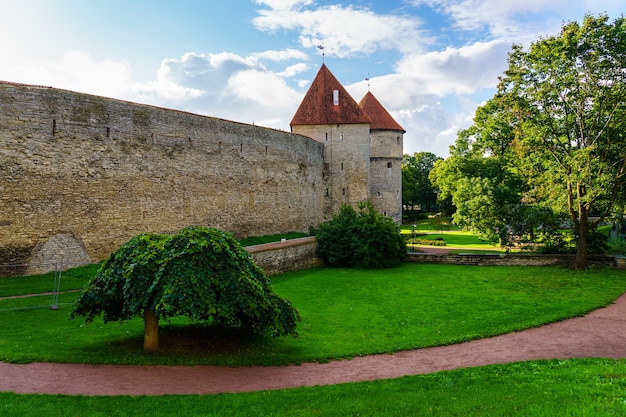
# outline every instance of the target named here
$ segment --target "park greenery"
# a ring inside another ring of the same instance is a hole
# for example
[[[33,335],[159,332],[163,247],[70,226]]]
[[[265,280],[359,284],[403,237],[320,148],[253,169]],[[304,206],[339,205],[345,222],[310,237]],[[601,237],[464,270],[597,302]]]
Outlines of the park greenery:
[[[321,254],[332,267],[304,270],[267,278],[232,235],[212,228],[190,227],[172,236],[145,233],[134,237],[105,260],[92,278],[94,266],[66,273],[59,309],[32,308],[43,304],[36,293],[45,289],[39,276],[28,279],[3,278],[0,295],[29,295],[22,298],[0,298],[0,360],[15,362],[43,361],[128,364],[159,364],[280,365],[331,360],[450,344],[517,331],[577,316],[611,303],[626,290],[625,271],[596,267],[584,269],[599,225],[612,216],[623,217],[626,200],[626,19],[586,16],[582,24],[564,23],[560,35],[539,39],[527,51],[515,44],[496,95],[476,112],[473,126],[460,132],[447,160],[424,153],[405,156],[402,180],[414,185],[403,204],[433,209],[436,194],[439,207],[450,202],[454,223],[472,230],[480,239],[504,244],[513,237],[547,241],[564,239],[563,222],[566,217],[573,227],[578,271],[552,267],[480,267],[402,263],[408,249],[397,225],[377,212],[371,203],[342,207],[341,212],[314,230]],[[166,415],[173,409],[189,415],[316,415],[334,405],[325,415],[516,415],[605,415],[625,413],[626,362],[606,359],[540,361],[457,370],[400,379],[255,393],[208,396],[166,396],[154,398],[83,398],[0,394],[2,415]],[[87,317],[88,327],[67,317]],[[110,321],[120,321],[119,326],[103,326]],[[167,321],[162,327],[160,344],[159,320]],[[274,338],[285,335],[300,335],[296,338]]]
[[[202,326],[193,327],[184,317],[173,318],[163,329],[166,343],[158,353],[144,353],[136,342],[142,338],[142,320],[136,317],[118,326],[107,326],[99,317],[88,327],[67,318],[70,305],[62,303],[59,310],[26,307],[44,304],[35,297],[0,300],[0,324],[4,330],[0,343],[0,360],[15,362],[43,361],[130,364],[217,364],[237,366],[260,364],[268,365],[321,361],[451,343],[518,330],[576,316],[610,303],[626,289],[625,271],[600,268],[576,271],[552,267],[474,267],[451,265],[404,264],[391,269],[361,270],[337,268],[311,269],[272,277],[272,286],[276,293],[293,301],[303,316],[299,338],[274,338],[238,332],[218,334]],[[327,386],[236,394],[142,397],[83,397],[0,393],[0,413],[4,416],[110,415],[115,416],[170,415],[172,410],[184,415],[358,415],[385,416],[430,414],[445,415],[613,415],[626,412],[623,397],[626,369],[626,361],[605,359],[578,359],[529,362],[471,368],[386,380]],[[94,271],[93,265],[69,271],[61,302],[70,303],[79,295],[67,291],[84,285]],[[29,286],[37,276],[17,278],[11,283],[19,294],[33,293]]]
[[[182,316],[172,317],[160,326],[160,351],[148,354],[141,347],[145,324],[140,316],[116,325],[106,324],[102,316],[95,317],[89,326],[78,320],[67,320],[74,302],[81,294],[69,291],[82,288],[92,276],[93,268],[87,266],[82,281],[63,282],[58,310],[26,307],[46,305],[50,295],[0,300],[0,325],[4,329],[0,344],[0,360],[14,362],[34,361],[131,364],[210,364],[240,366],[253,365],[277,365],[328,360],[449,344],[511,332],[580,315],[610,303],[626,289],[625,271],[605,268],[593,268],[577,271],[554,267],[475,267],[456,265],[435,265],[404,263],[396,267],[384,269],[322,268],[282,274],[271,278],[273,291],[296,305],[303,319],[298,326],[299,338],[276,338],[238,329],[222,329]],[[32,277],[22,277],[17,284],[23,287],[20,293],[28,292]]]
[[[427,212],[433,212],[438,205],[437,198],[437,190],[431,182],[429,178],[430,171],[434,168],[435,162],[442,159],[434,154],[429,152],[417,152],[412,155],[404,154],[402,164],[402,200],[404,208],[403,214],[405,222],[412,222],[418,219],[416,215],[419,211]]]
[[[407,252],[406,244],[399,232],[399,228],[392,220],[378,212],[369,200],[358,204],[357,209],[349,205],[343,205],[338,213],[331,219],[319,225],[317,229],[312,230],[316,237],[319,255],[324,259],[329,266],[359,268],[386,268],[395,266],[405,260]]]
[[[509,66],[500,79],[497,94],[476,111],[473,125],[460,132],[448,158],[436,161],[428,177],[439,192],[439,203],[450,201],[453,205],[452,219],[455,223],[472,230],[484,238],[506,244],[512,240],[549,241],[560,238],[560,230],[567,222],[571,225],[576,242],[576,268],[587,267],[590,241],[597,226],[612,218],[623,219],[626,201],[626,46],[626,19],[622,17],[610,22],[607,16],[587,16],[582,23],[572,22],[564,24],[559,35],[538,39],[527,50],[516,44],[509,55]]]
[[[140,234],[124,244],[104,261],[96,276],[88,282],[73,308],[71,317],[84,316],[90,322],[101,313],[104,321],[127,321],[134,317],[144,317],[144,350],[155,351],[159,349],[158,320],[179,316],[184,316],[195,321],[202,321],[214,327],[242,328],[258,334],[268,334],[273,336],[296,335],[296,324],[299,319],[298,311],[287,301],[276,295],[263,271],[256,265],[247,251],[228,233],[217,229],[202,227],[188,227],[174,235]]]
[[[341,417],[350,416],[392,417],[403,416],[524,416],[547,417],[569,416],[592,417],[626,415],[624,398],[626,361],[609,359],[538,360],[537,361],[463,369],[384,380],[246,393],[207,395],[189,395],[96,397],[44,395],[25,395],[10,393],[0,393],[0,414],[4,417],[52,417],[63,416],[156,417],[178,415],[217,417],[298,416],[304,417],[313,416]]]

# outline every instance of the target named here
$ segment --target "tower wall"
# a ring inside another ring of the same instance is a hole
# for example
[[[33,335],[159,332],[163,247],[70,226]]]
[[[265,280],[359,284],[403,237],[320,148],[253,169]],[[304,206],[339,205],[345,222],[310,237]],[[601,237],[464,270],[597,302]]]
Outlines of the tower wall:
[[[370,199],[370,153],[369,124],[336,124],[331,125],[298,125],[292,127],[294,133],[310,137],[324,145],[323,205],[324,209],[324,216],[328,218],[337,213],[343,204],[348,204],[356,207],[357,203]]]
[[[391,218],[400,225],[402,221],[402,176],[403,134],[401,131],[389,130],[372,130],[370,134],[371,142],[370,177],[370,198],[375,207],[382,213]]]

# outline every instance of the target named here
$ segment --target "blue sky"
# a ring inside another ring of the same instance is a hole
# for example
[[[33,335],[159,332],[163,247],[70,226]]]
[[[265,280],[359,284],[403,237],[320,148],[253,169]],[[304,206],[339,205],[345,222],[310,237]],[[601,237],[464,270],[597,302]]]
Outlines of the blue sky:
[[[0,0],[0,80],[49,86],[144,103],[285,130],[323,60],[318,45],[324,45],[324,62],[358,102],[367,91],[369,77],[371,91],[406,130],[404,153],[427,151],[445,157],[459,130],[470,126],[475,108],[494,94],[497,78],[505,70],[507,55],[513,43],[526,45],[542,36],[556,35],[564,21],[581,21],[586,13],[620,16],[626,8],[626,0],[359,0],[342,2],[329,0],[106,0]]]

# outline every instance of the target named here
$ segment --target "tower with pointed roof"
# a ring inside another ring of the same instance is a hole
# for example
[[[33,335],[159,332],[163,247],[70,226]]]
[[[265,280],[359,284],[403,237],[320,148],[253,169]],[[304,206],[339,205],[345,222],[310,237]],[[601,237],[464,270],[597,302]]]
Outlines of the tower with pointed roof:
[[[358,102],[361,107],[371,119],[370,130],[370,200],[379,211],[400,223],[402,219],[402,171],[401,166],[403,154],[403,135],[405,131],[393,118],[370,91]]]
[[[371,200],[378,210],[397,221],[401,222],[401,176],[402,136],[404,131],[370,92],[359,104],[354,100],[326,66],[323,63],[290,123],[292,132],[306,136],[324,144],[324,164],[322,197],[325,217],[329,217],[337,213],[343,204],[355,205],[366,200]]]

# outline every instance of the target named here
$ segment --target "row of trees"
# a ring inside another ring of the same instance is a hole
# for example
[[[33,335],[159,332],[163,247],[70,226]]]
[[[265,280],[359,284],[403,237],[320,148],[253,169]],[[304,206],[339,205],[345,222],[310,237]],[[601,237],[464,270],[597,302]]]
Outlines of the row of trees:
[[[539,39],[527,50],[516,44],[509,55],[509,67],[501,77],[496,95],[476,111],[473,126],[460,132],[448,158],[435,162],[429,176],[432,186],[439,191],[439,201],[450,200],[455,208],[453,220],[491,240],[506,239],[509,234],[530,234],[562,223],[563,219],[569,219],[575,231],[577,248],[575,266],[581,269],[587,265],[589,235],[599,224],[614,213],[623,213],[626,196],[626,21],[623,17],[610,22],[607,16],[587,15],[581,24],[574,22],[564,24],[559,35]],[[413,158],[408,158],[407,172]]]

